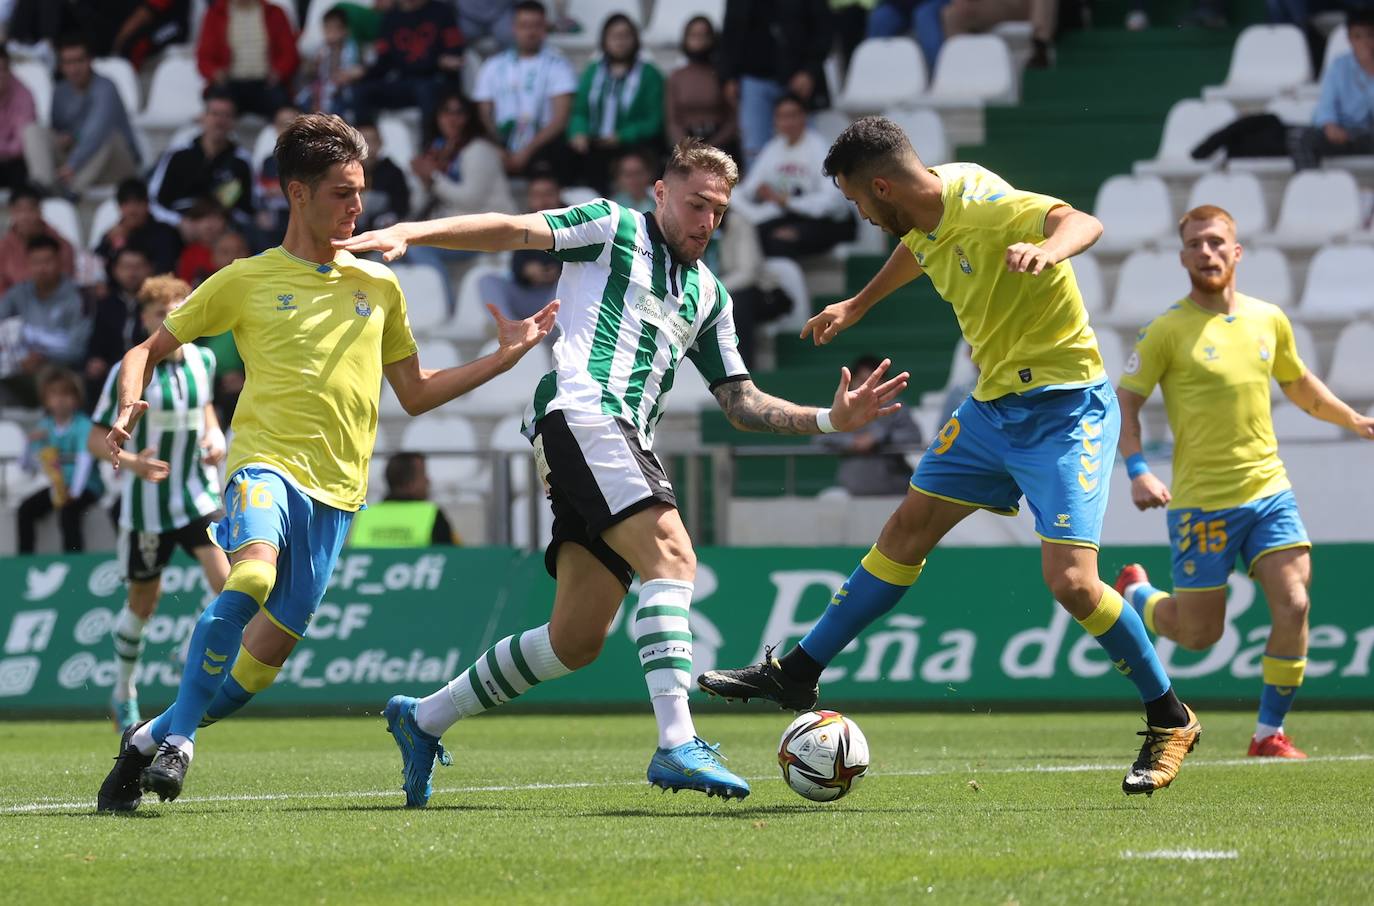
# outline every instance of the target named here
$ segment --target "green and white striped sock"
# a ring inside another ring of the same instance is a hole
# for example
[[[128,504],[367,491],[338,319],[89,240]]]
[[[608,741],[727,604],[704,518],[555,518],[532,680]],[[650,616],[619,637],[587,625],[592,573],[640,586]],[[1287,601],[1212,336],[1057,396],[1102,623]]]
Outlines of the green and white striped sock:
[[[421,730],[437,737],[460,719],[477,715],[512,700],[541,682],[567,675],[571,671],[558,659],[551,646],[548,623],[515,636],[509,636],[496,643],[455,679],[418,703],[416,721]]]
[[[658,725],[660,748],[669,749],[689,741],[696,735],[687,700],[692,668],[692,635],[688,624],[694,583],[668,579],[653,579],[644,582],[641,588],[639,604],[634,616],[633,632]]]
[[[143,634],[147,621],[137,616],[126,603],[118,615],[112,633],[113,647],[115,652],[118,675],[113,691],[114,700],[121,702],[136,698],[134,676],[143,648]]]

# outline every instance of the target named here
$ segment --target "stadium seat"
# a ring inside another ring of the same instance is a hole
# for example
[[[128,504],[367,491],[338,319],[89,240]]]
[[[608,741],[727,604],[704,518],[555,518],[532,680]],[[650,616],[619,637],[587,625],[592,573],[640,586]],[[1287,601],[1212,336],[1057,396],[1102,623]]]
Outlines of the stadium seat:
[[[202,96],[204,83],[193,58],[165,55],[153,73],[145,107],[134,119],[137,124],[148,128],[173,129],[198,119],[204,111]]]
[[[493,332],[492,320],[479,291],[479,283],[485,275],[506,275],[510,273],[510,267],[492,263],[480,262],[470,267],[463,275],[457,291],[454,315],[443,335],[460,342],[484,342]]]
[[[1100,267],[1096,258],[1088,252],[1072,258],[1070,262],[1089,317],[1095,319],[1106,310],[1108,301],[1106,296]]]
[[[1265,111],[1274,114],[1288,126],[1311,126],[1317,103],[1317,97],[1298,97],[1285,95],[1271,99],[1265,106]]]
[[[550,353],[546,345],[541,344],[530,350],[506,373],[487,383],[455,401],[454,408],[464,413],[485,416],[507,416],[521,413],[532,399],[538,382],[551,368]],[[480,348],[478,357],[488,355],[496,351],[498,347],[497,341],[493,339]]]
[[[432,333],[441,328],[449,319],[446,294],[440,272],[432,266],[398,263],[391,266],[405,296],[410,322],[413,330],[418,334]]]
[[[1352,50],[1346,25],[1340,24],[1327,37],[1327,44],[1324,52],[1321,75],[1325,75],[1334,59],[1345,54],[1349,54]]]
[[[396,396],[389,382],[383,378],[381,386],[379,400],[379,416],[384,419],[400,419],[409,417]]]
[[[938,114],[928,109],[895,108],[884,112],[884,115],[902,127],[921,161],[930,167],[951,161],[951,151],[943,122]]]
[[[543,550],[551,541],[553,518],[552,510],[549,504],[544,500],[542,492],[535,495],[526,494],[514,496],[511,502],[511,521],[512,543],[520,547],[529,547],[535,550]],[[531,537],[531,520],[530,516],[532,506],[537,516],[537,528],[534,538]]]
[[[673,385],[667,397],[665,412],[676,414],[706,411],[718,408],[718,403],[694,364],[684,359],[676,372]]]
[[[78,213],[73,203],[63,198],[45,198],[41,203],[41,218],[76,249],[83,246]]]
[[[800,265],[794,260],[788,258],[770,257],[765,260],[764,269],[776,280],[779,287],[792,301],[792,309],[780,318],[766,325],[770,333],[798,333],[812,314],[811,296],[808,289],[805,275]]]
[[[531,477],[529,463],[533,458],[533,451],[530,443],[521,432],[523,418],[520,414],[504,417],[494,425],[487,445],[493,450],[512,454],[510,472],[511,490],[513,494],[527,494],[531,486]]]
[[[278,133],[276,127],[271,123],[267,123],[258,133],[251,150],[251,159],[254,171],[259,171],[262,162],[274,153]]]
[[[684,29],[688,21],[697,16],[705,16],[719,32],[723,24],[725,5],[725,0],[688,0],[684,2],[661,1],[653,3],[648,23],[642,36],[643,44],[653,47],[677,47],[681,43]]]
[[[1099,189],[1094,206],[1094,214],[1103,223],[1104,233],[1097,246],[1102,251],[1126,251],[1165,239],[1171,234],[1176,225],[1167,187],[1159,177],[1140,177],[1117,175],[1109,178]]]
[[[8,421],[0,421],[0,474],[3,478],[2,483],[7,497],[12,501],[18,496],[24,481],[24,474],[19,462],[28,447],[28,433],[21,425]]]
[[[1308,369],[1319,377],[1323,374],[1322,366],[1314,333],[1305,323],[1290,321],[1298,354]]]
[[[1226,79],[1222,84],[1204,89],[1204,98],[1210,100],[1227,100],[1245,105],[1260,106],[1271,97],[1286,90],[1296,88],[1312,80],[1311,62],[1306,41],[1301,30],[1292,25],[1252,25],[1242,31],[1234,46]]]
[[[1278,249],[1270,247],[1246,247],[1237,269],[1237,288],[1242,292],[1287,309],[1292,303],[1294,298],[1292,276],[1286,256]]]
[[[1270,217],[1260,180],[1253,173],[1236,173],[1219,171],[1204,175],[1194,183],[1187,202],[1187,208],[1191,209],[1203,205],[1216,205],[1228,211],[1236,221],[1238,238],[1244,241],[1267,232],[1270,227]]]
[[[393,114],[384,114],[378,118],[377,126],[382,145],[382,155],[391,160],[406,173],[410,173],[410,163],[417,155],[417,141],[414,131],[403,117]]]
[[[48,66],[36,60],[23,60],[13,59],[10,64],[12,75],[28,88],[34,101],[37,123],[47,126],[50,121],[53,87],[53,76]]]
[[[1317,419],[1305,412],[1293,403],[1284,401],[1275,403],[1272,412],[1272,419],[1276,438],[1281,442],[1326,441],[1341,440],[1344,432],[1339,426]]]
[[[559,48],[565,48],[576,51],[592,51],[598,49],[602,27],[607,18],[615,13],[624,14],[633,21],[638,29],[644,27],[639,3],[628,3],[623,0],[567,0],[562,6],[565,15],[580,24],[580,31],[552,33],[548,36],[549,45]]]
[[[1303,321],[1311,323],[1339,323],[1348,321],[1374,311],[1374,248],[1355,245],[1351,246],[1329,246],[1318,251],[1310,264],[1305,285],[1296,312]],[[1369,384],[1374,389],[1374,379]]]
[[[137,74],[128,60],[122,57],[104,57],[93,60],[92,67],[95,72],[111,80],[117,89],[126,111],[131,119],[142,109],[140,85]]]
[[[989,34],[961,34],[947,39],[941,47],[929,92],[922,98],[922,102],[939,107],[966,106],[980,107],[992,103],[1015,104],[1018,94],[1018,79],[1007,44],[1000,38]]]
[[[1374,383],[1370,379],[1370,350],[1374,348],[1374,323],[1356,322],[1345,327],[1338,337],[1324,382],[1335,394],[1354,406],[1374,399]]]
[[[94,250],[106,233],[118,222],[120,213],[118,205],[114,198],[107,198],[96,208],[92,220],[87,244],[87,248]]]
[[[1171,107],[1166,117],[1157,154],[1153,160],[1139,161],[1134,166],[1135,175],[1182,176],[1204,172],[1216,166],[1215,159],[1195,160],[1191,155],[1192,149],[1209,135],[1236,119],[1237,113],[1233,105],[1223,100],[1204,101],[1196,99],[1185,99],[1177,102]]]
[[[305,17],[305,22],[298,39],[298,48],[302,57],[310,57],[323,46],[324,40],[322,24],[324,16],[335,4],[326,0],[316,0],[308,5]],[[374,0],[349,0],[351,5],[370,7],[375,5]]]
[[[1314,249],[1342,236],[1359,230],[1362,218],[1360,190],[1357,181],[1349,172],[1342,170],[1309,170],[1296,173],[1286,185],[1274,233],[1252,238],[1257,242],[1295,249]]]
[[[483,471],[484,459],[479,456],[451,455],[456,452],[478,450],[475,428],[468,419],[455,414],[430,412],[414,419],[407,424],[401,436],[400,449],[425,453],[427,457],[427,470],[432,483],[444,491],[480,492],[487,483],[478,480]]]
[[[1157,317],[1189,291],[1189,280],[1174,252],[1137,251],[1127,257],[1121,267],[1111,309],[1105,314],[1104,323],[1131,329],[1138,329]]]
[[[426,369],[439,370],[455,367],[463,363],[462,357],[454,344],[445,340],[429,339],[420,344],[419,354],[421,366]]]
[[[843,89],[835,104],[838,109],[852,116],[877,113],[896,106],[911,106],[920,99],[926,87],[926,66],[920,47],[909,37],[873,38],[864,40],[853,53]]]
[[[559,191],[560,199],[568,206],[574,206],[594,201],[603,194],[591,186],[567,186]]]
[[[1108,376],[1114,380],[1120,376],[1127,357],[1126,347],[1123,343],[1120,334],[1114,330],[1109,328],[1095,331],[1100,353]]]
[[[811,114],[810,126],[826,140],[827,144],[832,144],[835,140],[854,119],[833,108],[829,108]],[[892,112],[888,111],[886,115],[891,116]]]

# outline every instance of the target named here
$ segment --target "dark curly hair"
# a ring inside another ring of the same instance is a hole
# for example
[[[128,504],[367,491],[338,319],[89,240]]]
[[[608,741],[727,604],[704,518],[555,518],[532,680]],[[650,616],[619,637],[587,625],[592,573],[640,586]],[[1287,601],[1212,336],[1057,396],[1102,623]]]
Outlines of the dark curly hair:
[[[904,130],[891,120],[881,116],[865,116],[851,123],[832,144],[823,164],[825,175],[831,178],[842,177],[848,180],[858,175],[887,169],[907,154],[916,154]]]

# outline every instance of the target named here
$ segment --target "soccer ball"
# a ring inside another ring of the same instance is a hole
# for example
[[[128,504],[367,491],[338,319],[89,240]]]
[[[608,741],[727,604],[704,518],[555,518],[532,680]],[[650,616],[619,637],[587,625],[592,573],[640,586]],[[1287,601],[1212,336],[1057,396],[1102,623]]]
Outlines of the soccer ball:
[[[778,757],[783,776],[791,788],[805,798],[819,802],[833,801],[846,795],[865,776],[869,766],[869,748],[864,734],[852,720],[835,711],[821,710],[804,713],[792,722],[781,736]]]

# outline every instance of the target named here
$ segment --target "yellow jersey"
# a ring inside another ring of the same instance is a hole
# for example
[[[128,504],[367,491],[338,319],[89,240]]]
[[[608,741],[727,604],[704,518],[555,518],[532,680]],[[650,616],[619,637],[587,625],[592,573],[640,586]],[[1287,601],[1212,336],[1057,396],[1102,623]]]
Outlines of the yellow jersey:
[[[1186,296],[1138,332],[1136,346],[1126,365],[1119,386],[1147,398],[1158,383],[1163,393],[1168,421],[1174,436],[1172,497],[1169,508],[1229,509],[1276,493],[1291,487],[1278,454],[1271,414],[1270,378],[1286,384],[1301,377],[1307,369],[1297,353],[1291,323],[1276,305],[1236,293],[1234,313],[1227,315],[1207,310]]]
[[[311,498],[340,510],[357,511],[365,502],[369,461],[375,441],[382,367],[414,355],[417,350],[400,287],[390,269],[340,250],[331,264],[322,265],[295,257],[279,246],[254,257],[237,260],[210,277],[167,317],[165,327],[181,342],[230,331],[245,363],[245,385],[232,421],[233,437],[227,467],[230,473],[248,464],[263,464],[281,471]]]
[[[1002,178],[975,163],[951,163],[930,168],[942,180],[944,209],[940,224],[929,234],[914,229],[901,238],[939,293],[952,306],[980,376],[972,395],[981,402],[1031,390],[1088,386],[1106,379],[1103,363],[1071,265],[1065,260],[1035,276],[1007,272],[1006,248],[1020,242],[1038,243],[1045,239],[1044,226],[1049,211],[1067,203],[1051,197],[1015,189]]]

